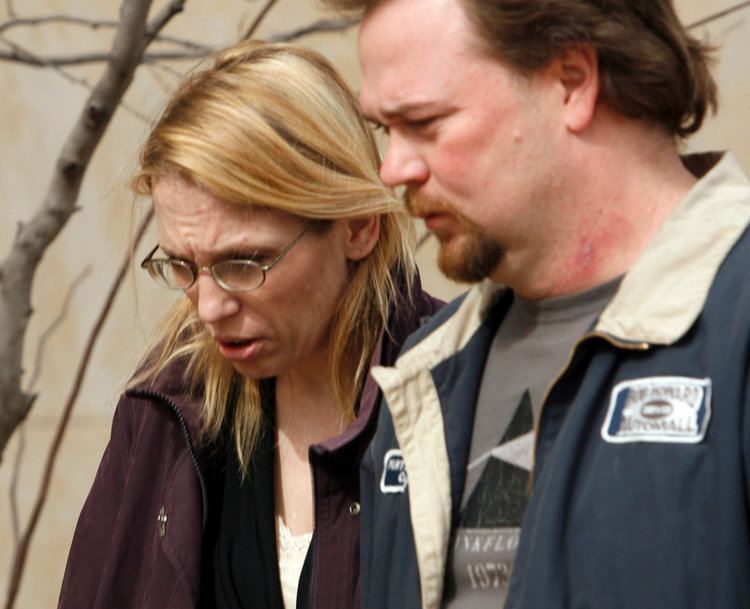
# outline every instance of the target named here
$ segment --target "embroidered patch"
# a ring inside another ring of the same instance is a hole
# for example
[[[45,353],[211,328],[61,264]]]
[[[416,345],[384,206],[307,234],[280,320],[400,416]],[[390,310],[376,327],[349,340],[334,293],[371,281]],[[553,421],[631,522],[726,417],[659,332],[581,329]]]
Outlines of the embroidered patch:
[[[686,377],[652,377],[621,382],[613,389],[607,414],[601,433],[604,440],[613,443],[644,442],[685,443],[699,443],[704,439],[711,415],[711,380]]]
[[[408,483],[408,479],[402,452],[400,449],[390,449],[385,453],[384,460],[383,473],[381,478],[380,487],[383,493],[404,493]]]

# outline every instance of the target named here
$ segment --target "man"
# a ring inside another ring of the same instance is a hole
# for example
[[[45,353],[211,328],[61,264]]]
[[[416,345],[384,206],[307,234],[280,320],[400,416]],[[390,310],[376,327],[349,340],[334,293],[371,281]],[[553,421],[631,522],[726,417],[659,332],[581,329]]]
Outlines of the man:
[[[527,609],[592,608],[750,608],[750,570],[748,356],[750,341],[750,242],[750,184],[731,155],[678,156],[679,139],[697,130],[717,98],[704,46],[685,33],[669,0],[340,0],[339,7],[365,9],[359,40],[362,110],[391,135],[380,175],[387,184],[406,186],[408,206],[440,239],[439,267],[452,278],[483,282],[444,310],[409,341],[395,367],[373,371],[387,402],[362,471],[362,594],[365,607],[500,607]]]

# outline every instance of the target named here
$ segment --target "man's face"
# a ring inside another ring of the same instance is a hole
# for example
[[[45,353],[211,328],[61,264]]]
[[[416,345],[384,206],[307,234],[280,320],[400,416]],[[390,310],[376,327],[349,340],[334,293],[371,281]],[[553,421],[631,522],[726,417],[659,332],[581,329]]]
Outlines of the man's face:
[[[386,0],[365,16],[359,39],[362,79],[360,100],[365,115],[386,127],[390,137],[381,172],[382,181],[391,186],[406,186],[410,212],[422,218],[441,242],[440,266],[449,276],[472,281],[486,276],[513,286],[513,279],[537,261],[557,212],[551,204],[550,190],[556,178],[554,144],[562,128],[554,115],[554,94],[560,94],[544,75],[524,77],[487,54],[458,0]]]

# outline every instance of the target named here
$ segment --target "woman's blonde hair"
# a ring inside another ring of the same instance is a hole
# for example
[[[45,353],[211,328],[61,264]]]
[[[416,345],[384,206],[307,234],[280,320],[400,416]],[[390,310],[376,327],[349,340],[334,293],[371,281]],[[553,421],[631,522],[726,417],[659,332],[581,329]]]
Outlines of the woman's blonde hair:
[[[321,221],[380,214],[380,235],[372,254],[352,267],[349,283],[336,313],[331,333],[330,370],[338,404],[347,420],[354,418],[354,406],[382,327],[387,327],[389,308],[399,301],[398,275],[409,283],[414,271],[412,226],[394,193],[380,183],[378,148],[348,87],[327,60],[311,50],[285,45],[244,42],[214,55],[209,66],[193,72],[179,86],[141,150],[139,169],[132,184],[136,194],[149,196],[158,177],[174,174],[204,189],[231,205],[265,208]],[[186,297],[169,312],[136,382],[155,378],[174,358],[187,358],[186,381],[190,391],[203,391],[203,432],[209,441],[216,439],[226,424],[231,430],[242,471],[246,470],[259,434],[262,417],[258,380],[241,378],[221,355]],[[233,421],[226,421],[236,391]]]

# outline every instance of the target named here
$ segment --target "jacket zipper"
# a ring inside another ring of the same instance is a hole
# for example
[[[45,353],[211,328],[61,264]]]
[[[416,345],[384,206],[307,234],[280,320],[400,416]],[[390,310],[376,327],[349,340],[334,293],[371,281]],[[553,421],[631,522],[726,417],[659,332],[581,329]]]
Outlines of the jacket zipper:
[[[126,393],[136,396],[149,398],[161,402],[169,408],[176,418],[180,426],[184,440],[193,464],[194,469],[200,485],[202,502],[202,530],[205,531],[207,521],[208,499],[205,478],[199,464],[196,452],[192,443],[184,417],[180,409],[172,399],[161,393],[149,390],[141,389],[131,389]]]
[[[540,434],[543,415],[550,394],[569,367],[576,353],[581,345],[588,340],[595,338],[600,338],[614,347],[625,350],[643,352],[647,351],[651,348],[651,344],[645,341],[639,342],[629,342],[620,340],[606,333],[599,331],[594,331],[584,335],[575,342],[568,354],[566,361],[561,369],[548,385],[543,398],[536,431],[534,438],[534,444],[532,468],[530,474],[529,486],[533,485],[533,479],[536,468],[536,459],[538,442]]]
[[[318,527],[318,522],[316,504],[317,483],[312,459],[309,458],[309,465],[311,473],[312,485],[313,528],[311,566],[310,565],[309,583],[308,604],[307,609],[313,609],[313,598],[316,566],[317,542],[315,535]],[[309,450],[309,457],[314,454],[313,445]]]

